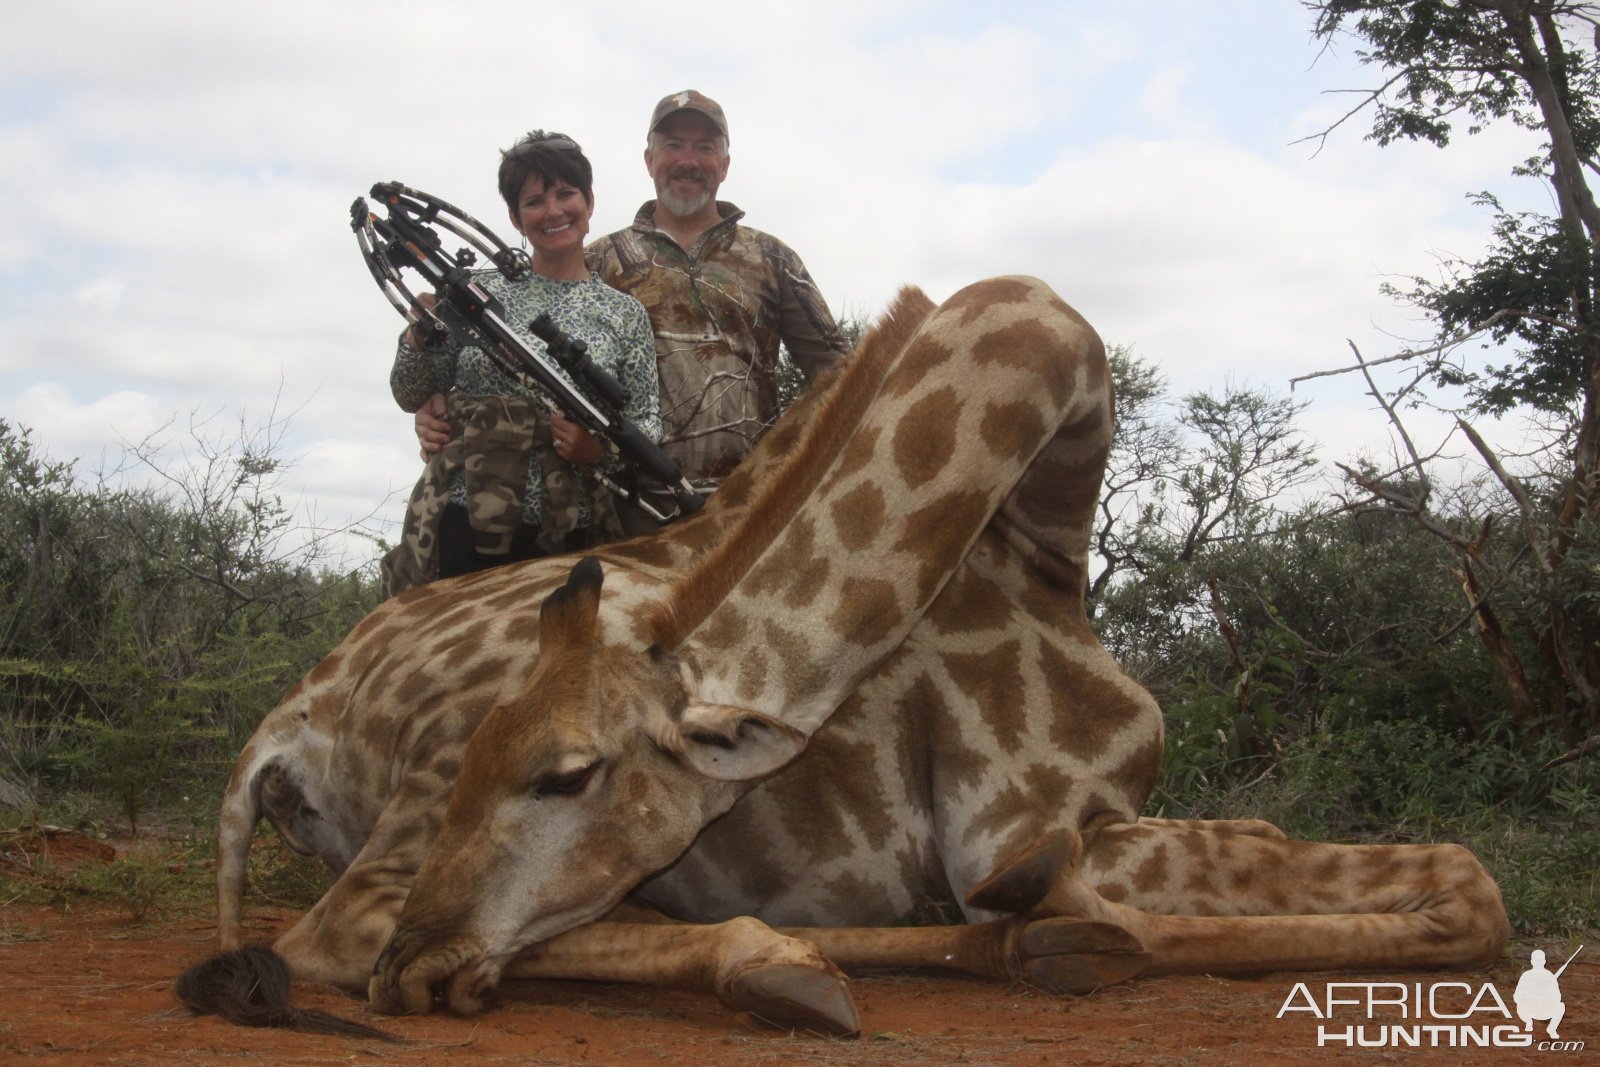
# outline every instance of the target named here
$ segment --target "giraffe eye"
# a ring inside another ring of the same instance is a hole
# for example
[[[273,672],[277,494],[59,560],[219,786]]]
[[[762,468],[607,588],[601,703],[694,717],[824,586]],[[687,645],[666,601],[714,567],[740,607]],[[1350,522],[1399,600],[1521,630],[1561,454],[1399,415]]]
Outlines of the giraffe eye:
[[[588,765],[571,771],[549,772],[538,777],[534,784],[533,792],[536,797],[574,795],[582,792],[603,764],[598,760]]]

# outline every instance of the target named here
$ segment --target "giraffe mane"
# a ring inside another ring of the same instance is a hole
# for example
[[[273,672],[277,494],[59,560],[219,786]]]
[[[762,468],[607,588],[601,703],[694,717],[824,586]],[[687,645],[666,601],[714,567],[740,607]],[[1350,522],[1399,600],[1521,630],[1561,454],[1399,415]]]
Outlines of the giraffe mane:
[[[829,471],[852,435],[845,431],[859,423],[898,357],[935,308],[932,302],[917,286],[903,286],[886,312],[859,343],[845,365],[827,384],[829,388],[806,413],[806,425],[793,452],[760,488],[744,514],[721,541],[677,581],[649,619],[650,631],[658,645],[669,650],[678,648],[738,584],[769,545],[778,537]]]

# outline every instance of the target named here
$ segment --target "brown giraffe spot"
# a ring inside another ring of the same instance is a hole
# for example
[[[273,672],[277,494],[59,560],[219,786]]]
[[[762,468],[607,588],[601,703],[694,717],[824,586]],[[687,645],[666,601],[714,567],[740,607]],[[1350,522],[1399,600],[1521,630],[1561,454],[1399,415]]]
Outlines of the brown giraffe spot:
[[[1037,449],[1046,432],[1043,418],[1036,404],[1028,401],[1016,401],[1011,403],[986,405],[984,415],[980,423],[981,438],[992,454],[1001,459],[1023,462],[1029,459]]]
[[[1209,846],[1217,835],[1204,831],[1187,831],[1178,835],[1177,840],[1188,856],[1188,862],[1184,865],[1186,872],[1183,887],[1185,894],[1192,896],[1202,894],[1216,896],[1218,891],[1213,879],[1216,868]]]
[[[785,827],[797,840],[804,842],[813,861],[825,862],[848,854],[853,844],[845,830],[845,813],[883,811],[888,803],[877,767],[878,750],[871,740],[855,740],[832,728],[831,722],[812,738],[808,751],[816,751],[819,762],[833,769],[832,777],[808,803],[788,810]],[[875,853],[885,848],[892,824],[889,820],[855,820],[857,831]],[[819,809],[831,809],[824,820],[830,828],[817,833]]]
[[[495,657],[480,662],[459,673],[455,682],[462,690],[482,686],[495,687],[509,674],[508,668],[513,661],[507,657]]]
[[[872,461],[876,454],[878,440],[883,428],[874,426],[861,428],[851,439],[842,454],[836,465],[833,476],[833,481],[840,481],[855,474],[864,468]]]
[[[951,710],[943,694],[926,673],[921,673],[896,703],[897,719],[902,722],[925,723],[928,736],[934,740],[921,748],[935,756],[931,771],[937,778],[915,779],[929,781],[937,794],[947,794],[957,788],[977,789],[985,781],[991,760],[965,741],[962,723]]]
[[[1020,852],[1038,836],[1033,819],[1038,813],[1032,797],[1015,782],[1006,784],[973,818],[966,829],[964,837],[968,843],[974,843],[986,836],[1000,839],[1002,846],[992,850],[995,855],[1011,856]]]
[[[1121,882],[1102,883],[1095,887],[1097,892],[1102,899],[1114,903],[1120,903],[1128,899],[1129,889]]]
[[[737,686],[740,696],[747,700],[752,700],[760,694],[766,685],[768,663],[766,655],[760,648],[750,648],[741,653]]]
[[[831,511],[841,545],[847,550],[858,551],[873,543],[885,523],[886,505],[882,489],[875,484],[866,483],[848,492],[833,503]]]
[[[751,569],[741,585],[741,589],[756,597],[773,595],[787,585],[796,567],[813,558],[815,541],[815,523],[809,518],[797,517],[788,526],[781,540],[772,548],[768,549]]]
[[[971,353],[975,362],[981,366],[990,364],[1015,368],[1034,377],[1050,395],[1052,402],[1058,406],[1063,403],[1074,386],[1074,371],[1084,362],[1079,359],[1039,359],[1039,352],[1059,352],[1065,345],[1057,333],[1036,316],[1030,316],[998,329],[985,331],[973,343]]]
[[[1040,645],[1039,668],[1051,697],[1050,740],[1058,747],[1086,761],[1093,761],[1103,754],[1119,732],[1147,710],[1144,704],[1136,702],[1123,690],[1100,672],[1080,662],[1053,643],[1045,642]]]
[[[1015,615],[1012,604],[997,584],[976,572],[971,566],[964,563],[956,571],[943,591],[933,602],[926,617],[939,634],[979,632],[1001,628],[1009,624]]]
[[[810,644],[802,634],[783,626],[772,618],[762,619],[762,630],[770,656],[782,672],[782,686],[787,693],[795,695],[812,694],[821,690],[829,681],[828,664],[819,662],[812,652]]]
[[[1162,737],[1159,730],[1138,746],[1107,775],[1108,784],[1125,790],[1128,807],[1136,811],[1144,806],[1161,772],[1163,751]]]
[[[483,605],[473,601],[464,601],[449,610],[429,620],[430,626],[436,633],[445,633],[463,625],[483,611]],[[503,607],[505,603],[499,603],[495,607]],[[394,638],[400,638],[400,634],[395,634]]]
[[[839,604],[829,620],[829,625],[836,634],[860,646],[867,647],[881,642],[904,620],[895,584],[890,580],[878,578],[846,579]]]
[[[537,641],[539,633],[539,620],[537,612],[529,611],[513,615],[505,621],[504,635],[508,641],[520,644],[530,644]]]
[[[994,278],[968,286],[955,294],[941,306],[941,313],[960,313],[960,324],[968,327],[976,318],[1000,304],[1023,303],[1029,301],[1037,290],[1036,286],[1022,279],[1014,278]]]
[[[318,664],[305,678],[305,682],[320,684],[339,672],[343,667],[344,656],[339,649],[335,649]]]
[[[1086,842],[1086,850],[1092,850],[1096,864],[1108,870],[1121,868],[1124,856],[1144,838],[1144,832],[1118,826],[1095,832]],[[1091,798],[1097,805],[1110,806],[1096,792]]]
[[[1015,754],[1026,740],[1026,708],[1020,666],[1020,641],[1013,639],[985,651],[971,654],[950,653],[945,656],[945,664],[952,680],[973,703],[982,720],[1006,753]]]
[[[975,535],[984,526],[993,504],[990,494],[982,490],[970,490],[946,496],[912,512],[902,520],[903,533],[894,546],[896,550],[911,555],[919,561],[917,599],[919,605],[928,603],[962,558]]]
[[[882,387],[883,394],[894,399],[902,396],[917,386],[936,368],[950,359],[954,352],[951,347],[924,333],[906,350]]]
[[[791,609],[802,609],[811,605],[826,587],[831,567],[829,557],[820,555],[795,566],[791,572],[787,591],[784,597],[784,604]]]
[[[697,636],[709,647],[720,649],[730,648],[741,643],[744,639],[749,627],[748,618],[740,610],[726,603],[712,614],[699,629]]]
[[[948,464],[955,451],[956,426],[961,410],[961,400],[953,388],[946,385],[917,400],[895,425],[891,445],[896,468],[908,487],[916,489],[938,475]]]
[[[1141,894],[1153,894],[1164,886],[1166,876],[1170,866],[1167,847],[1164,843],[1158,842],[1148,857],[1131,873],[1132,888]]]

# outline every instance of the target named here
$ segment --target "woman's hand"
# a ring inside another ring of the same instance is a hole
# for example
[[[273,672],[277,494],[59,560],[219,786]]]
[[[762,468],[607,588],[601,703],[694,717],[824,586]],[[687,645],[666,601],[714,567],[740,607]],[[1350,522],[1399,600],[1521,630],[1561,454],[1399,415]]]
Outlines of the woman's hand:
[[[603,449],[597,439],[578,424],[557,413],[552,413],[550,420],[554,445],[557,454],[570,463],[589,465],[597,463],[603,454]]]
[[[424,348],[423,336],[431,330],[431,324],[425,327],[423,316],[412,310],[407,316],[412,322],[406,333],[406,341],[412,348]],[[416,296],[416,302],[426,308],[431,310],[437,303],[437,296],[432,293],[421,293]]]
[[[414,428],[421,447],[421,456],[426,461],[433,454],[441,450],[451,437],[451,424],[444,419],[447,409],[443,393],[435,393],[414,414]]]

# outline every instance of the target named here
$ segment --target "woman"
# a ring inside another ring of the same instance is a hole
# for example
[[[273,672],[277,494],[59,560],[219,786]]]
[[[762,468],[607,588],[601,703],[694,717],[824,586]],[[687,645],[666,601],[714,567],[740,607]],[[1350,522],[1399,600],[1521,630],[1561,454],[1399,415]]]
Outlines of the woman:
[[[451,429],[447,443],[433,454],[409,506],[402,545],[385,560],[385,579],[390,595],[435,577],[451,577],[502,563],[585,548],[623,536],[614,506],[596,471],[619,475],[619,460],[578,424],[552,413],[539,394],[506,372],[481,349],[447,340],[430,348],[415,325],[402,333],[391,375],[392,394],[403,410],[440,416]],[[584,242],[594,207],[591,166],[576,143],[561,134],[534,131],[503,153],[497,182],[512,224],[530,248],[531,274],[512,282],[493,269],[475,272],[474,279],[504,304],[504,320],[538,353],[546,346],[526,330],[528,322],[545,312],[563,332],[586,342],[592,361],[615,376],[631,398],[623,415],[654,441],[661,436],[654,338],[643,306],[593,277],[584,264]]]

